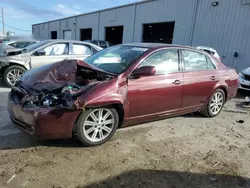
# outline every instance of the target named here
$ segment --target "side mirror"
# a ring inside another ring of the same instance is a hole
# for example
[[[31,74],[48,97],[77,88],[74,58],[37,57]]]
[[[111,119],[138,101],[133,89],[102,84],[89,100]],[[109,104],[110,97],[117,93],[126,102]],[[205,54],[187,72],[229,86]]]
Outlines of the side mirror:
[[[154,76],[156,72],[155,67],[153,66],[143,66],[145,67],[141,67],[137,69],[132,73],[132,77],[135,78],[139,78],[141,76]]]
[[[38,56],[42,56],[46,54],[47,53],[43,50],[39,50],[35,52],[35,55]]]

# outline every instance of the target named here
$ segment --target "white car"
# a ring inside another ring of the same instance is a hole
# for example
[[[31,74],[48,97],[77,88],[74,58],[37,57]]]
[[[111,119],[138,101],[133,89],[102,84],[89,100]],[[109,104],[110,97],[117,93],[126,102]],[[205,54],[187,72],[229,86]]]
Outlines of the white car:
[[[216,50],[210,47],[203,46],[199,46],[195,48],[206,52],[210,54],[211,55],[212,55],[221,61],[221,59],[219,55]]]
[[[239,74],[239,89],[247,90],[250,91],[250,66],[249,68],[242,70]]]

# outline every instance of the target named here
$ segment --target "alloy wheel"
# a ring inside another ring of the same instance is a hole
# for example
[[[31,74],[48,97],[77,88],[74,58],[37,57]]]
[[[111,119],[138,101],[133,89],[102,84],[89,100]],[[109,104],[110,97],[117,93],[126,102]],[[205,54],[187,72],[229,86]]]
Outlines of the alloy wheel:
[[[13,69],[7,73],[7,80],[10,85],[14,86],[16,82],[20,80],[21,76],[25,73],[22,71],[17,69]]]
[[[86,118],[84,122],[83,129],[83,133],[86,138],[92,142],[98,142],[103,140],[108,137],[111,133],[114,127],[115,121],[114,115],[113,114],[109,109],[105,108],[100,108],[91,112]]]
[[[213,96],[210,103],[209,108],[211,113],[214,115],[218,114],[221,110],[223,106],[224,102],[224,97],[222,93],[220,92],[216,92]]]

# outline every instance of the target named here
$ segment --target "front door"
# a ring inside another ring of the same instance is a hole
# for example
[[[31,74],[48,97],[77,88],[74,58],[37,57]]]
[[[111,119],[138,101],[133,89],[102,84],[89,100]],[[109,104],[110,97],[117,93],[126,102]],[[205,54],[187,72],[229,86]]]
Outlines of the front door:
[[[216,67],[210,57],[202,53],[201,53],[194,51],[186,50],[182,50],[183,65],[184,73],[183,93],[183,97],[182,108],[183,110],[191,108],[199,108],[204,105],[208,98],[212,93],[214,88],[218,81],[218,77]]]
[[[35,68],[46,64],[49,64],[61,61],[67,59],[69,59],[69,47],[68,43],[55,43],[57,44],[52,44],[44,48],[39,50],[40,51],[44,51],[45,55],[36,55],[36,53],[31,56],[31,68]]]
[[[156,69],[156,75],[152,76],[143,76],[134,79],[132,78],[128,80],[128,90],[129,112],[129,118],[136,118],[141,116],[154,115],[163,112],[169,112],[178,111],[181,107],[183,84],[182,86],[183,78],[183,73],[179,73],[179,58],[177,49],[166,49],[154,53],[141,63],[138,68],[145,66],[154,66]]]

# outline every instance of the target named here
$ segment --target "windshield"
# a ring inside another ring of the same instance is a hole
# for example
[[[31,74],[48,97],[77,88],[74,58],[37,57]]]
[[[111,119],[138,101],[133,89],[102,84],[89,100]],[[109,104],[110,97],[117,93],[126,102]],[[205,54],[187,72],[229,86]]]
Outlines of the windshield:
[[[140,47],[129,46],[117,45],[119,46],[115,46],[108,48],[107,48],[99,52],[84,60],[87,64],[93,65],[107,72],[113,73],[114,74],[118,74],[122,73],[125,69],[131,65],[134,61],[136,59],[148,50],[148,48]]]
[[[40,41],[42,42],[38,42],[28,46],[24,49],[22,50],[25,52],[30,52],[50,42],[48,41]]]

